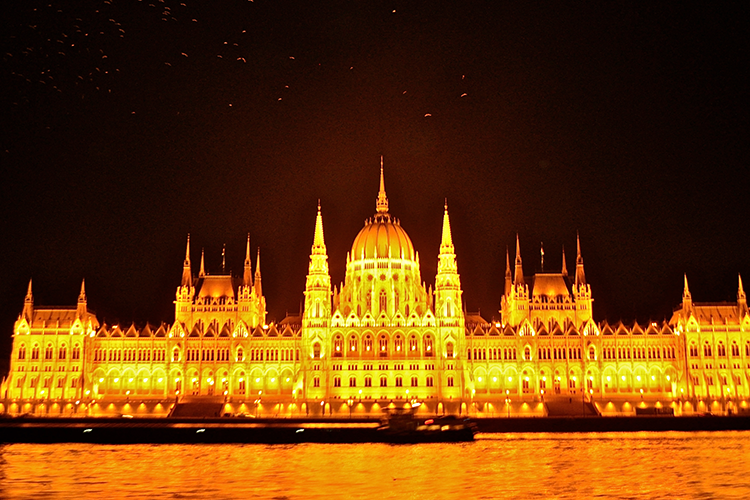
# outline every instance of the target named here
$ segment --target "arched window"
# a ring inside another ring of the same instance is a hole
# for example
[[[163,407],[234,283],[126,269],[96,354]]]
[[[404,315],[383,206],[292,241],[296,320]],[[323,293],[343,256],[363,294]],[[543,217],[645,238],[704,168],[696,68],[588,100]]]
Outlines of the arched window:
[[[417,339],[415,335],[412,335],[409,340],[409,351],[416,354],[418,343]]]
[[[244,370],[239,373],[238,386],[238,394],[245,394],[246,390],[246,385],[245,374]]]
[[[379,309],[381,313],[384,312],[387,314],[387,295],[385,290],[381,290],[379,294],[379,303],[380,309]]]
[[[704,346],[704,356],[708,357],[712,356],[712,350],[710,345],[707,341]]]
[[[524,359],[527,360],[531,360],[531,355],[532,357],[530,346],[525,346],[524,351]]]
[[[453,304],[450,298],[448,298],[445,303],[444,311],[444,315],[447,317],[452,317],[453,315]]]
[[[236,361],[238,361],[239,362],[244,360],[244,350],[241,346],[237,348],[236,355]]]
[[[403,385],[403,380],[401,376],[397,376],[395,380],[395,383],[396,387],[402,387]]]
[[[731,352],[733,357],[739,357],[740,355],[740,350],[738,345],[736,341],[733,341],[731,348]]]
[[[717,347],[717,352],[718,356],[723,357],[727,356],[726,355],[726,349],[724,344],[722,343],[724,342],[719,342],[718,346]]]
[[[454,348],[454,344],[451,342],[447,342],[446,345],[446,357],[451,358],[455,357]]]
[[[24,360],[26,357],[26,348],[25,344],[21,344],[18,351],[18,359],[20,360]]]
[[[428,357],[432,357],[433,355],[433,341],[431,336],[427,335],[424,339],[424,355]]]
[[[64,344],[62,344],[59,348],[58,358],[61,360],[65,360],[66,358],[67,350],[67,346]]]
[[[368,333],[364,338],[363,342],[364,350],[368,352],[372,350],[372,338]]]
[[[356,377],[353,377],[353,376],[349,378],[349,387],[356,387]]]
[[[51,343],[48,343],[45,350],[45,360],[51,360],[53,356],[53,347]]]
[[[388,340],[386,336],[385,335],[381,335],[378,340],[379,340],[379,355],[383,357],[387,356],[388,354]]]
[[[334,339],[333,346],[333,356],[336,357],[341,357],[343,354],[344,345],[343,338],[341,335],[337,335]]]
[[[589,346],[588,355],[589,360],[596,360],[596,349],[594,345],[590,345],[592,346]]]
[[[380,379],[380,387],[387,387],[387,377],[385,376],[381,376]]]
[[[71,359],[74,360],[79,360],[80,358],[81,352],[81,348],[79,344],[75,344],[72,350],[72,354]]]
[[[180,361],[180,348],[178,347],[174,347],[173,352],[172,361],[175,362]]]
[[[403,337],[399,334],[397,334],[394,340],[394,348],[396,352],[401,353],[403,350],[403,343],[404,345]]]
[[[691,358],[692,357],[698,357],[698,349],[697,345],[693,342],[692,342],[689,349]]]
[[[341,377],[335,376],[333,382],[334,387],[341,387]]]
[[[313,358],[317,359],[321,357],[321,347],[319,343],[316,341],[313,345]]]
[[[364,382],[364,386],[367,387],[371,387],[372,385],[372,379],[370,376],[366,376]]]
[[[352,335],[349,340],[349,350],[352,352],[356,352],[357,350],[357,339],[356,337]]]

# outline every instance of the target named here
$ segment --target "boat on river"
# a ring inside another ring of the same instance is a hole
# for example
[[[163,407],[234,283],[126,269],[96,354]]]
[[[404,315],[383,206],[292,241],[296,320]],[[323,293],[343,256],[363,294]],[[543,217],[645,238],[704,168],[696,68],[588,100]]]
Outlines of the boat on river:
[[[381,425],[377,430],[384,442],[399,443],[450,442],[458,442],[473,441],[476,427],[468,418],[463,418],[452,415],[440,416],[425,418],[416,416],[415,408],[388,408],[385,412]]]

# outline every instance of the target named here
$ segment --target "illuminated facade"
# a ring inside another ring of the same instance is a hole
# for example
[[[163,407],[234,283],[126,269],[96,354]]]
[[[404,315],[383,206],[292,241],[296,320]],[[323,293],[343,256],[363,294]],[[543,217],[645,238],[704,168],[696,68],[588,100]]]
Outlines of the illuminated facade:
[[[672,405],[679,412],[745,410],[750,396],[750,314],[740,278],[736,303],[708,304],[693,303],[686,279],[682,303],[669,322],[626,325],[593,322],[591,287],[586,280],[579,241],[574,275],[568,276],[564,252],[562,271],[524,276],[518,237],[513,269],[507,254],[500,322],[492,323],[464,311],[461,284],[446,203],[434,287],[422,281],[419,256],[399,221],[390,214],[382,168],[375,215],[366,221],[346,257],[346,276],[340,286],[332,286],[320,206],[317,212],[302,314],[268,325],[258,257],[253,273],[248,236],[243,276],[206,273],[202,256],[197,276],[193,274],[188,241],[180,286],[175,293],[175,323],[140,328],[101,324],[89,309],[83,283],[76,308],[39,308],[34,305],[31,283],[13,333],[11,368],[2,385],[2,412],[73,413],[85,408],[88,414],[123,412],[165,413],[175,398],[224,398],[228,412],[287,415],[379,412],[382,407],[419,401],[426,412],[543,414],[543,402],[572,400],[594,403],[604,413],[630,413],[636,405]]]

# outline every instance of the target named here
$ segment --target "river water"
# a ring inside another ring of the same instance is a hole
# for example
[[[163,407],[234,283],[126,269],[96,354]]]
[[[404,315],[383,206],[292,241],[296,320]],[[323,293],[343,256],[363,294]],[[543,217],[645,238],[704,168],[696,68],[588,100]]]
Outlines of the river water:
[[[12,444],[0,445],[0,499],[77,498],[131,499],[150,498],[174,499],[239,498],[266,499],[407,499],[588,498],[701,498],[750,498],[750,432],[692,433],[658,432],[585,434],[480,434],[474,443],[403,445],[369,444],[227,445],[170,445]]]

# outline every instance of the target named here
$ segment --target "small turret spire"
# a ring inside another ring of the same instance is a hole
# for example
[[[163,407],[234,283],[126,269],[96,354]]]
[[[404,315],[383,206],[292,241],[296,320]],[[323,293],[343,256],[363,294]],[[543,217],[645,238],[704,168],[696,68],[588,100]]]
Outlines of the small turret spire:
[[[506,265],[504,287],[504,294],[507,300],[509,298],[512,286],[512,274],[510,266],[509,255],[509,250],[507,245],[506,247]]]
[[[566,262],[565,252],[564,245],[562,247],[562,270],[561,272],[563,276],[567,276],[568,274]]]
[[[185,259],[183,265],[183,271],[181,283],[181,286],[185,286],[190,287],[192,284],[192,278],[190,256],[190,235],[188,232],[187,239]]]
[[[312,254],[326,254],[326,248],[324,238],[324,234],[321,210],[320,202],[318,199],[318,203],[314,238],[312,249]]]
[[[32,302],[33,304],[32,284],[32,280],[30,279],[28,284],[27,293],[25,298],[25,302]]]
[[[82,279],[81,287],[78,299],[77,310],[77,317],[82,320],[87,312],[87,299],[85,289],[85,279]]]
[[[516,246],[515,267],[514,284],[519,285],[524,285],[522,262],[520,251],[520,240],[518,234],[516,236]]]
[[[737,295],[738,299],[738,304],[740,319],[744,319],[748,312],[747,298],[743,286],[741,275],[738,274],[738,291]]]
[[[205,277],[206,273],[205,274],[204,255],[204,250],[202,247],[201,254],[201,260],[200,264],[199,277]]]
[[[222,274],[226,274],[226,262],[225,258],[226,248],[226,244],[223,244],[222,251]]]
[[[84,304],[87,300],[85,289],[85,277],[82,281],[79,295],[78,300],[79,303],[84,302]]]
[[[384,174],[383,161],[383,157],[381,154],[380,182],[380,188],[376,204],[376,210],[378,214],[384,213],[388,213],[388,198],[387,200],[384,184]]]
[[[746,299],[746,295],[743,286],[742,277],[741,279],[741,274],[738,274],[738,298]],[[29,294],[30,292],[30,286],[32,285],[29,285]]]
[[[454,253],[454,247],[452,241],[452,237],[449,217],[447,203],[447,199],[446,197],[444,208],[444,213],[440,251],[441,254],[450,253]]]
[[[683,299],[683,303],[690,302],[692,301],[692,298],[691,293],[688,286],[688,282],[686,274],[684,274],[684,280]]]
[[[33,314],[33,302],[32,285],[32,281],[30,278],[29,282],[23,308],[22,316],[27,320],[27,322],[31,323]]]
[[[249,232],[247,236],[246,249],[246,253],[244,262],[243,285],[247,287],[252,286],[252,270],[251,266],[250,245],[250,236]]]
[[[575,285],[585,285],[586,283],[583,261],[581,251],[579,233],[577,231],[577,249],[576,268]]]
[[[260,267],[260,247],[258,247],[257,254],[256,264],[255,279],[255,292],[258,297],[262,296],[261,274]]]

